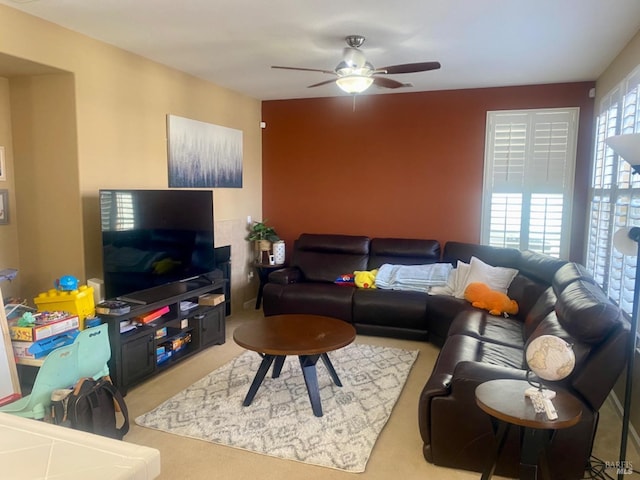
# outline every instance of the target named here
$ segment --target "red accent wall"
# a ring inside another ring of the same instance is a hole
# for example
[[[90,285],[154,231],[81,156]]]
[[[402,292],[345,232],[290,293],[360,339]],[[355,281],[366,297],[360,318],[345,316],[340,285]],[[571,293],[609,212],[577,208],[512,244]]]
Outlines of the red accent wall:
[[[289,245],[301,233],[333,233],[366,235],[371,237],[436,238],[443,244],[448,240],[479,242],[486,117],[487,111],[533,108],[580,107],[571,260],[582,261],[586,215],[586,201],[591,159],[593,128],[593,101],[588,94],[595,82],[360,96],[355,98],[355,108],[351,97],[343,97],[266,101],[262,105],[262,116],[267,125],[263,132],[263,215]]]

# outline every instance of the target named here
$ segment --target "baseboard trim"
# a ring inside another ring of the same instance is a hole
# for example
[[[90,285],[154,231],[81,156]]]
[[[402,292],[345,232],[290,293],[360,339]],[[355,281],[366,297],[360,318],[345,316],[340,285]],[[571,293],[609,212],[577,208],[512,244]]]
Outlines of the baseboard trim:
[[[256,299],[256,297],[253,298],[244,302],[243,305],[243,309],[255,309]]]

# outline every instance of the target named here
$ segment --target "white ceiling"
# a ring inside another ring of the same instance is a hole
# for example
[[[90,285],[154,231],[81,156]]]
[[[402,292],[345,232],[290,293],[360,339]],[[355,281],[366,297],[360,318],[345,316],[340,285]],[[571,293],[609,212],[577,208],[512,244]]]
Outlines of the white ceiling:
[[[371,87],[367,93],[385,93],[551,83],[595,80],[640,28],[640,0],[261,0],[0,0],[4,4],[236,91],[264,100],[345,95],[334,84],[308,89],[308,85],[332,78],[322,73],[270,69],[271,64],[332,70],[341,59],[345,35],[360,34],[367,38],[362,50],[375,67],[426,61],[440,61],[441,70],[389,76],[399,81],[412,83],[414,87],[394,90]]]

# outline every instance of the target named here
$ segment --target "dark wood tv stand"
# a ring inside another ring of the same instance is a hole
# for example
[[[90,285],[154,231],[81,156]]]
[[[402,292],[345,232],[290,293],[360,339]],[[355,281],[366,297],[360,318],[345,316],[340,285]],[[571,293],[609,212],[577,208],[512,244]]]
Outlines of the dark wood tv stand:
[[[124,395],[132,386],[197,353],[208,346],[225,343],[225,302],[215,306],[197,305],[199,296],[211,293],[225,294],[227,280],[223,279],[210,280],[205,278],[198,278],[136,292],[126,296],[134,299],[143,298],[146,303],[130,303],[131,311],[121,315],[99,315],[108,324],[108,328],[112,354],[109,364],[111,379]],[[126,332],[121,333],[121,324],[164,307],[168,307],[169,311],[157,319]],[[185,345],[178,352],[172,352],[163,362],[157,363],[162,346],[181,343]],[[197,306],[185,310],[181,308],[181,302],[191,302]]]

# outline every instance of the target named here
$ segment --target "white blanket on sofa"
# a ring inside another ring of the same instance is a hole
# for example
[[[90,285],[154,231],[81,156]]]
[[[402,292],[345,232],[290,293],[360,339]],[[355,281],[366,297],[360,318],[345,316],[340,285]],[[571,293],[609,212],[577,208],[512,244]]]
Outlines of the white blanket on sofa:
[[[378,270],[375,281],[376,287],[382,289],[407,290],[412,291],[427,292],[433,286],[446,284],[452,267],[450,263],[433,263],[435,264],[415,265],[399,265],[383,264]]]

